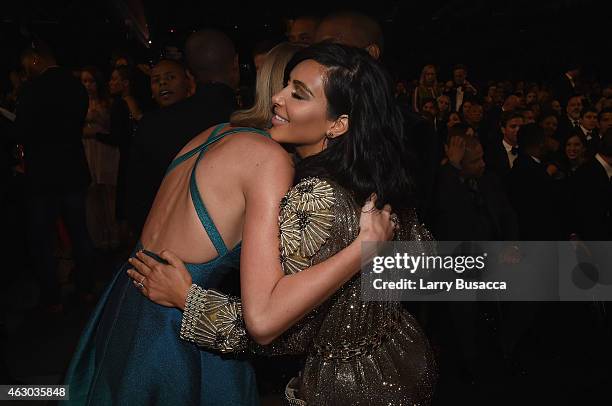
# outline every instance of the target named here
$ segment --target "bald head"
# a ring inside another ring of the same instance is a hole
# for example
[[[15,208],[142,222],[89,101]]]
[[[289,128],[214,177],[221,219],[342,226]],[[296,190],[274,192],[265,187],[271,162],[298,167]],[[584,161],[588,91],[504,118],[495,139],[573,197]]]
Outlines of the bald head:
[[[317,29],[315,35],[315,42],[322,42],[327,41],[360,48],[367,50],[377,60],[382,53],[383,47],[383,34],[380,25],[373,19],[366,15],[355,12],[340,12],[329,15],[322,20]]]
[[[190,71],[198,84],[213,81],[226,83],[232,87],[237,87],[239,79],[238,60],[234,45],[230,38],[222,32],[214,30],[204,30],[193,33],[187,40],[185,47],[187,64]]]

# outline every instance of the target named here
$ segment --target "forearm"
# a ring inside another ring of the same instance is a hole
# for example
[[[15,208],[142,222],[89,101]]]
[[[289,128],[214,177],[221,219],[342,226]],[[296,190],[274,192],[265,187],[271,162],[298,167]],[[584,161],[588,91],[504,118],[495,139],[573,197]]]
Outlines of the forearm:
[[[325,261],[295,274],[279,278],[267,296],[267,300],[245,304],[245,319],[248,330],[258,343],[266,344],[272,341],[309,312],[327,299],[360,270],[361,260],[361,243],[363,239],[358,237],[353,243]]]
[[[248,334],[244,325],[240,299],[211,290],[205,290],[194,284],[187,291],[185,305],[180,307],[183,311],[180,334],[180,338],[193,343],[204,349],[216,351],[223,353],[238,353],[247,352],[253,354],[271,356],[304,353],[314,330],[315,318],[307,316],[291,329],[283,336],[268,345],[257,344]]]

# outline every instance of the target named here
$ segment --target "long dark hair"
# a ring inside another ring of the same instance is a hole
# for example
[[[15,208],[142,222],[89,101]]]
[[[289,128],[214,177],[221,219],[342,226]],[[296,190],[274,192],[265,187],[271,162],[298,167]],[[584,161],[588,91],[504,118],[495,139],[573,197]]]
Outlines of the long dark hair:
[[[395,209],[409,207],[414,189],[414,183],[409,168],[410,160],[405,152],[405,144],[403,118],[394,98],[392,83],[384,68],[364,50],[336,44],[325,43],[311,46],[297,53],[288,64],[286,72],[290,72],[299,63],[306,60],[313,60],[325,67],[327,71],[323,89],[328,102],[328,117],[333,120],[344,114],[349,116],[349,129],[345,134],[328,140],[327,148],[320,153],[301,160],[296,167],[296,182],[308,176],[328,177],[354,193],[358,203],[363,204],[373,191],[378,195],[377,203],[378,209],[388,202]]]

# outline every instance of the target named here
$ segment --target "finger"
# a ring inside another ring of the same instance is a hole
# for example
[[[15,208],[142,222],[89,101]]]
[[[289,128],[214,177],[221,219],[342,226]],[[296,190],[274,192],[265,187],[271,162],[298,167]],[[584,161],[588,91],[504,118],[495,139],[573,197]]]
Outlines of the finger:
[[[134,280],[133,283],[136,289],[140,291],[141,293],[147,297],[148,297],[148,290],[145,284],[143,282],[141,287],[137,281]]]
[[[136,255],[138,259],[142,262],[148,267],[144,269],[144,274],[146,275],[152,271],[159,262],[152,258],[148,255],[141,251],[138,251]]]
[[[368,212],[372,211],[375,207],[375,203],[377,198],[376,194],[373,193],[366,201],[363,207],[362,208],[362,212]]]
[[[391,214],[392,210],[392,209],[391,205],[387,204],[385,204],[384,208],[383,206],[383,211],[388,213]]]
[[[135,269],[128,269],[127,272],[128,275],[133,281],[138,282],[145,277],[141,274]]]
[[[134,268],[132,270],[145,277],[151,272],[151,268],[137,258],[129,258],[128,261]]]
[[[172,252],[168,250],[162,250],[159,255],[161,258],[165,260],[171,265],[178,268],[179,267],[184,266],[184,262],[175,254]]]

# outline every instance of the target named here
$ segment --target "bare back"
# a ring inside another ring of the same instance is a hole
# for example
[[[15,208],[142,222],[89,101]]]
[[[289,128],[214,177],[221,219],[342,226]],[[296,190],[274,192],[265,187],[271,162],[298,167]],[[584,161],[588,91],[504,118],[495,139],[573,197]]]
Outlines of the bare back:
[[[193,168],[197,164],[194,174],[196,185],[205,208],[228,249],[234,248],[242,239],[246,203],[244,191],[248,181],[252,187],[254,182],[265,182],[270,180],[258,174],[262,165],[262,159],[275,161],[274,165],[280,168],[279,179],[286,183],[285,189],[289,188],[293,169],[289,157],[277,143],[255,132],[247,131],[229,135],[210,145],[198,161],[199,154],[195,154],[172,169],[163,180],[146,221],[141,238],[142,245],[150,251],[159,252],[165,249],[173,251],[186,263],[203,263],[214,259],[218,254],[198,215],[191,195],[190,184]],[[214,131],[212,127],[195,137],[179,152],[178,157],[205,143]],[[270,196],[276,206],[282,196]],[[228,125],[221,132],[231,129]]]

